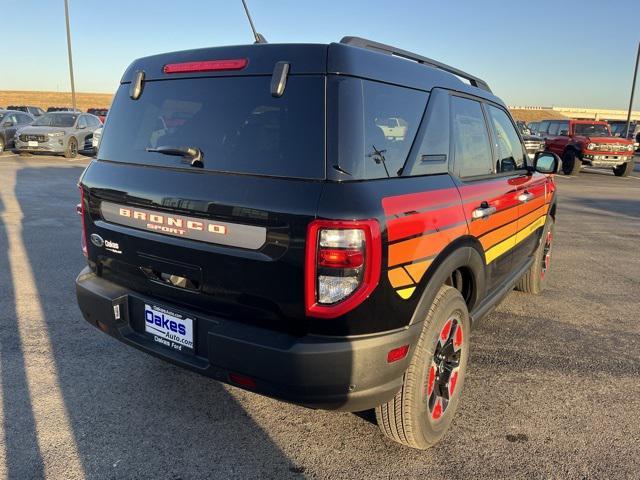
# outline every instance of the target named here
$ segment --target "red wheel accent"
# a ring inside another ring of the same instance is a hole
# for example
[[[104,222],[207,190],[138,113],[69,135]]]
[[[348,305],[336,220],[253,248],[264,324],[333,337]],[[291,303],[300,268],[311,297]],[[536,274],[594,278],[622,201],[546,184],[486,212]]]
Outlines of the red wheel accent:
[[[430,367],[428,376],[427,393],[427,398],[429,398],[433,392],[434,385],[436,374],[436,367],[433,361]]]
[[[462,326],[459,324],[457,324],[453,342],[454,348],[456,351],[460,349],[462,345],[463,341],[463,335]]]
[[[441,416],[443,411],[442,406],[442,398],[438,397],[432,413],[432,417],[434,420],[438,420]]]
[[[546,273],[550,267],[551,259],[551,251],[553,236],[551,231],[549,231],[545,240],[542,264],[542,266],[540,275],[543,280]]]
[[[449,338],[453,321],[453,319],[449,319],[445,324],[442,329],[440,333],[439,340],[441,344],[444,344]]]
[[[448,387],[449,393],[449,398],[451,398],[454,392],[457,383],[458,375],[458,368],[451,373],[451,374]]]

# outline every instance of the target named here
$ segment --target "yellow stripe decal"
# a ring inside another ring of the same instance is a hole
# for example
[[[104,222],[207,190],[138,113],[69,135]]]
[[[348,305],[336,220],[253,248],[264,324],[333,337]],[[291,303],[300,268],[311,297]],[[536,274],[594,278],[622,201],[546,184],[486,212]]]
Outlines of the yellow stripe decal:
[[[543,215],[529,225],[512,236],[492,247],[485,252],[486,263],[489,264],[497,258],[511,249],[531,235],[534,231],[544,225],[546,221],[546,215]]]
[[[416,288],[417,287],[409,287],[411,288],[400,289],[402,290],[397,290],[396,292],[400,297],[404,299],[408,299],[412,295]]]

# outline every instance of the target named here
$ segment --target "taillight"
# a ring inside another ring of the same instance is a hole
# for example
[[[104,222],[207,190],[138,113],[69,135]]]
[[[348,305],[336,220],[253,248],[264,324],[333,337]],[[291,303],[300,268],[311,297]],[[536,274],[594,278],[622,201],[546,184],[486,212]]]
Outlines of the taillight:
[[[348,312],[364,301],[372,292],[379,282],[381,266],[381,244],[379,224],[376,220],[342,221],[316,220],[309,225],[307,236],[305,278],[306,315],[322,318],[335,318]]]
[[[75,208],[79,216],[80,214],[82,227],[81,242],[82,252],[85,257],[88,257],[87,242],[86,228],[85,221],[85,208],[84,189],[80,186],[80,204]]]
[[[247,59],[228,59],[224,60],[216,60],[198,61],[166,64],[163,68],[163,72],[166,74],[177,73],[200,72],[214,71],[237,70],[244,69],[248,63]]]

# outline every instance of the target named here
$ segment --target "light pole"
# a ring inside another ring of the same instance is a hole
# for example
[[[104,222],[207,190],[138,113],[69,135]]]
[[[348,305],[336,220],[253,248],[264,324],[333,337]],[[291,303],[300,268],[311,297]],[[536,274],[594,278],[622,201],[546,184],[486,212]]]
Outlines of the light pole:
[[[71,86],[72,97],[72,101],[73,109],[76,110],[76,103],[75,88],[73,68],[72,54],[71,39],[69,17],[68,0],[64,0],[65,11],[66,27],[68,58],[69,69]]]
[[[632,87],[628,112],[626,130],[626,136],[629,137],[630,128],[631,116],[633,104],[635,88],[638,71],[638,67],[640,62],[640,41],[638,44],[638,48],[635,66],[633,79],[632,83]]]

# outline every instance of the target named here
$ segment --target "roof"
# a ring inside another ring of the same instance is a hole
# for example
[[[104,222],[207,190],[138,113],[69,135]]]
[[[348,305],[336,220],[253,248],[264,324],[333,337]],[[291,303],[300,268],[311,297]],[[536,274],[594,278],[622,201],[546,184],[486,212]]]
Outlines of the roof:
[[[271,75],[277,62],[285,61],[290,64],[289,74],[331,74],[348,75],[429,91],[433,88],[439,87],[474,95],[504,105],[500,99],[492,94],[485,82],[462,71],[416,54],[366,40],[346,36],[342,43],[320,44],[258,44],[205,48],[160,54],[135,60],[124,73],[121,82],[128,83],[132,81],[136,72],[142,70],[145,74],[145,80],[165,79],[164,66],[170,63],[192,62],[212,60],[247,59],[248,63],[242,70],[242,75]],[[170,78],[184,78],[238,76],[238,70],[229,71],[172,73]],[[470,83],[462,81],[459,77],[465,77]],[[380,46],[391,50],[381,50]],[[371,49],[369,44],[376,46]]]

